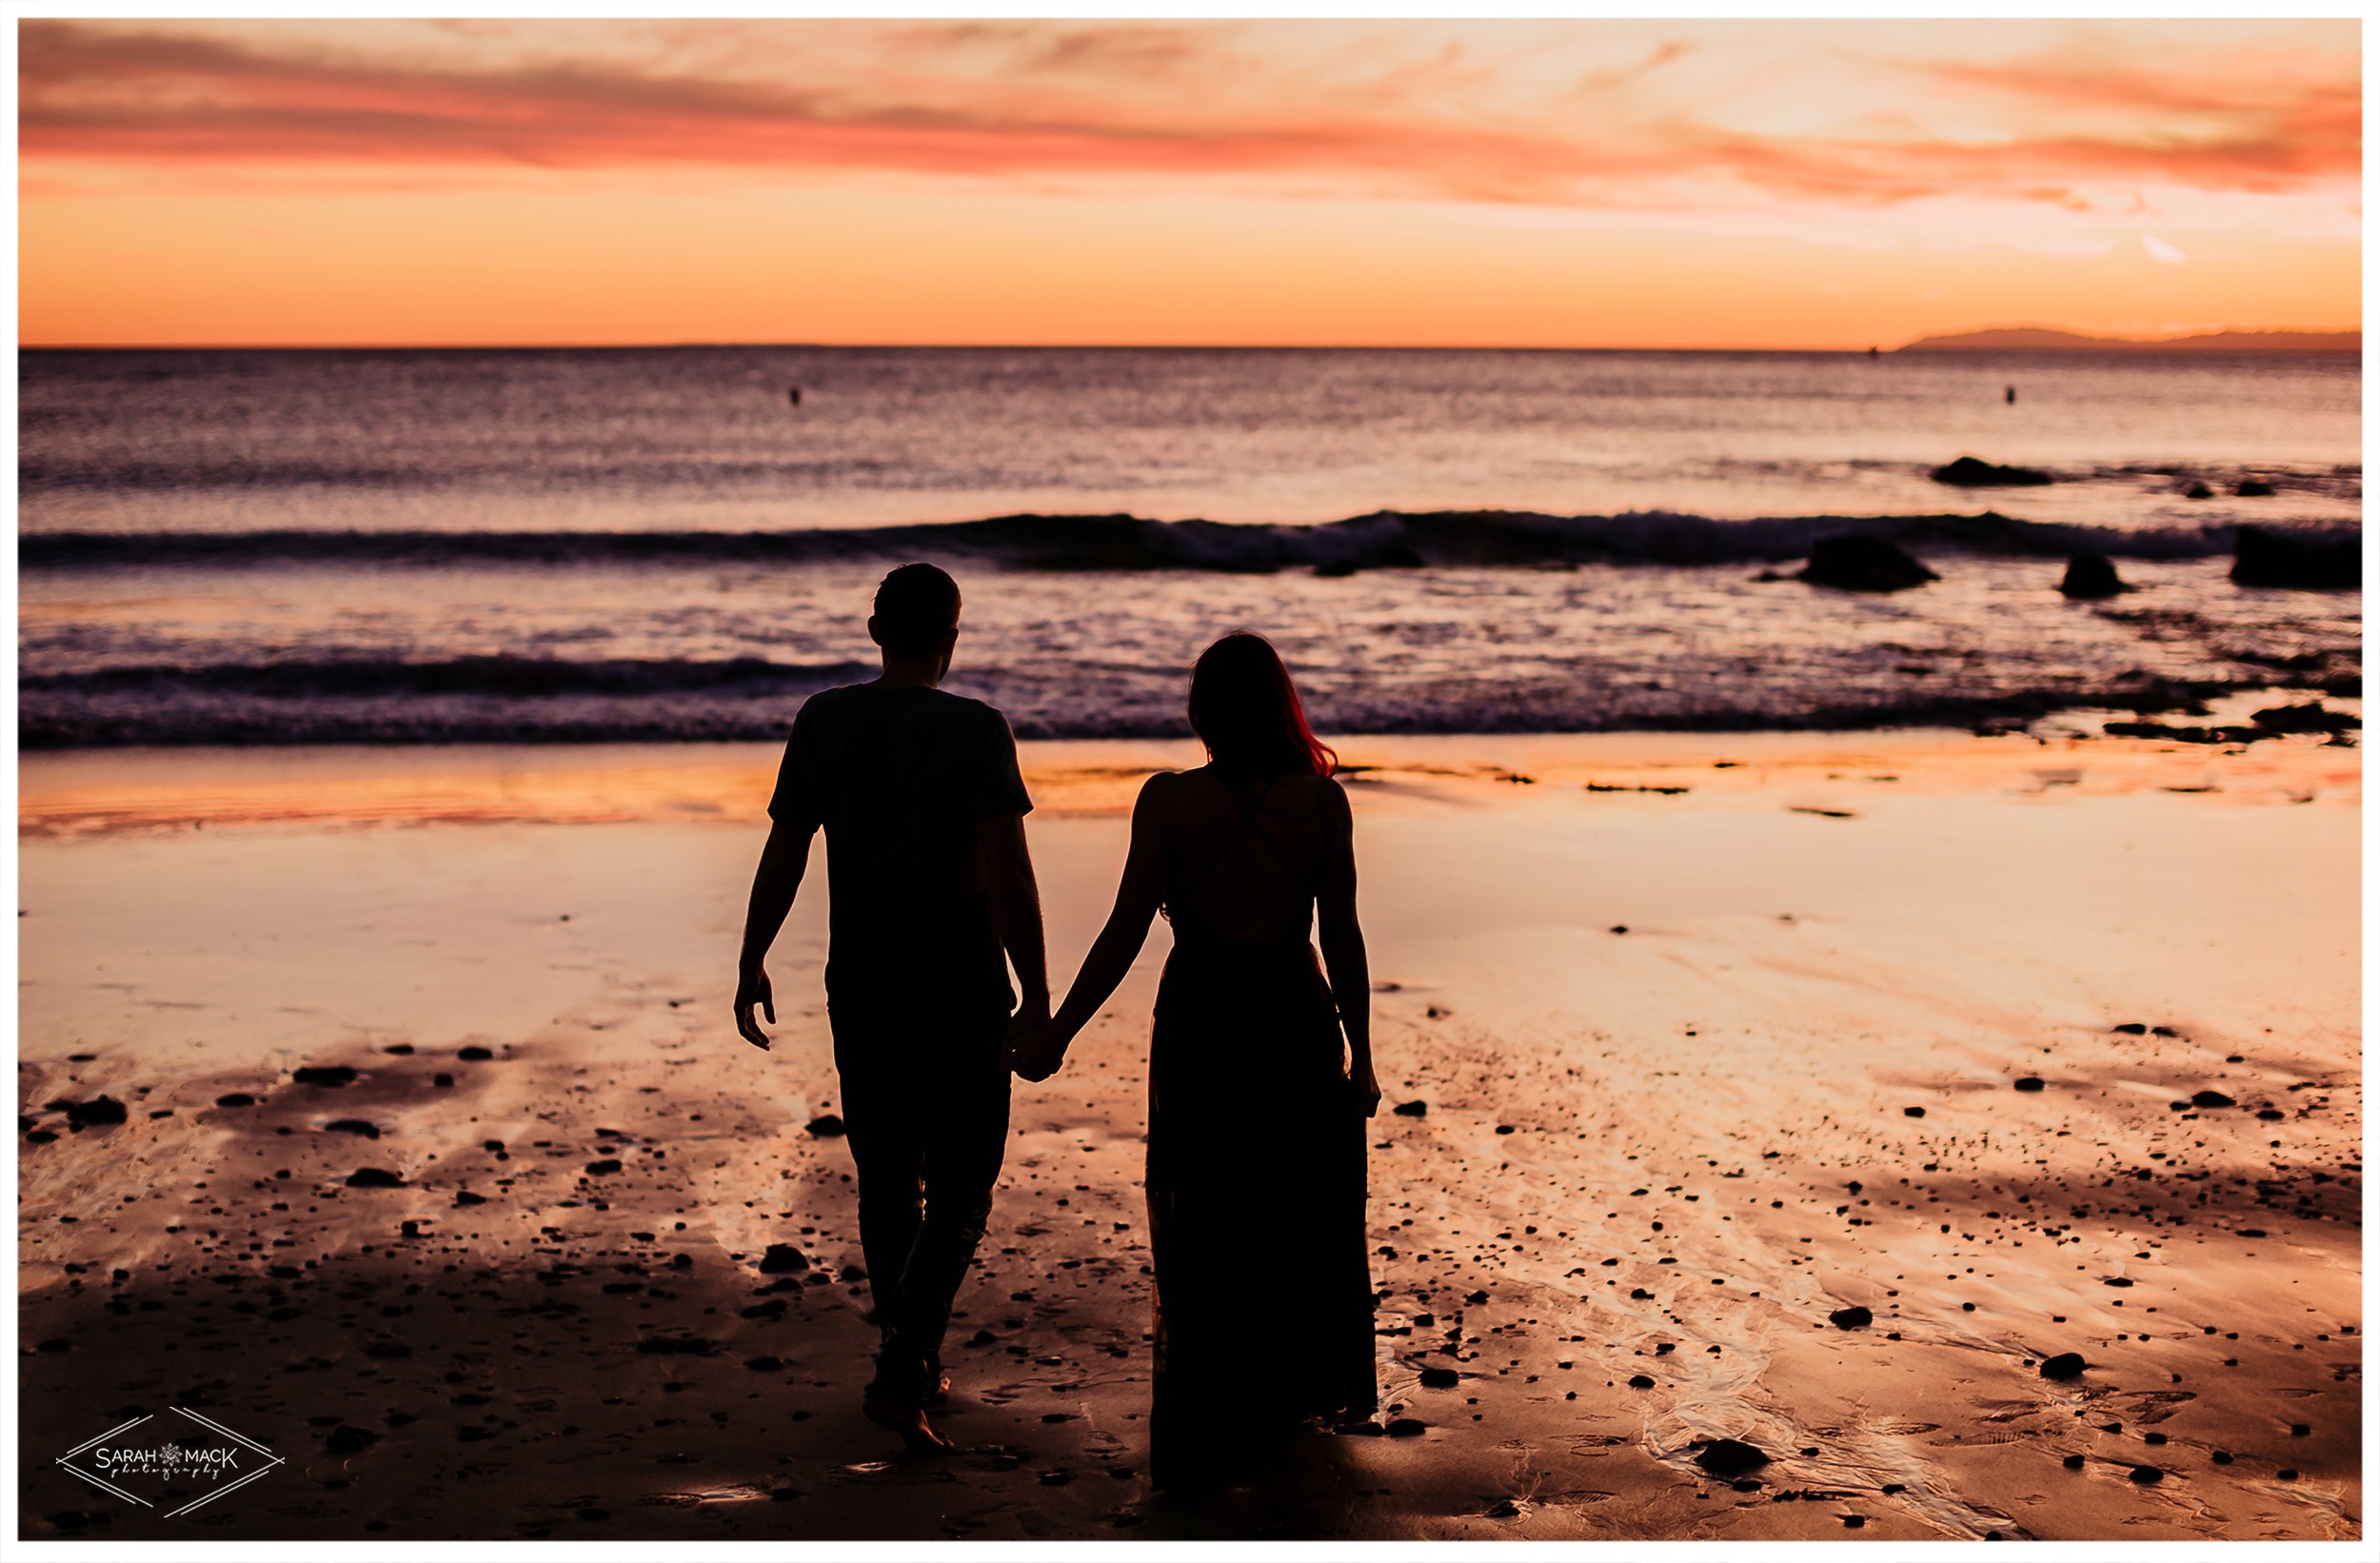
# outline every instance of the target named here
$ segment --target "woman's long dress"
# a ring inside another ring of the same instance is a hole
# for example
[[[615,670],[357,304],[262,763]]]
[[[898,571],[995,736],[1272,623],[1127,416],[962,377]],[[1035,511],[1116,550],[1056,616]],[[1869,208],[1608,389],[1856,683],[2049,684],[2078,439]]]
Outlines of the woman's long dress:
[[[1156,1277],[1152,1472],[1157,1486],[1194,1487],[1229,1479],[1275,1453],[1308,1418],[1362,1419],[1376,1408],[1373,1310],[1364,1218],[1366,1120],[1346,1073],[1339,1022],[1315,951],[1302,935],[1278,940],[1224,938],[1190,903],[1205,874],[1165,896],[1176,941],[1161,977],[1153,1026],[1146,1187]],[[1249,809],[1225,854],[1252,830],[1313,897]]]

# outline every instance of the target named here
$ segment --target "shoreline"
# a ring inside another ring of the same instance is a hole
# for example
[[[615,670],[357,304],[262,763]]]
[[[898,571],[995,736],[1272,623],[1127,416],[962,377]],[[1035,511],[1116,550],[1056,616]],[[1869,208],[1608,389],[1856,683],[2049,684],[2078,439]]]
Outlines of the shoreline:
[[[1145,1487],[1146,1237],[1138,1187],[1147,1019],[1162,931],[1055,1080],[1018,1088],[1007,1169],[952,1338],[954,1458],[902,1463],[857,1413],[869,1334],[844,1148],[804,1127],[835,1102],[817,971],[825,921],[814,880],[771,956],[782,1023],[766,1055],[728,1030],[726,977],[776,748],[76,752],[20,764],[20,1109],[49,1139],[20,1136],[21,1493],[27,1536],[1785,1538],[2361,1536],[2360,751],[2300,736],[2233,750],[2137,740],[1875,732],[1347,739],[1384,1088],[1423,1112],[1374,1120],[1370,1216],[1383,1413],[1426,1424],[1416,1436],[1316,1437],[1276,1489],[1187,1510]],[[289,1459],[198,1529],[110,1503],[52,1466],[54,1434],[121,1407],[206,1406]],[[1136,781],[1191,744],[1022,743],[1056,977],[1069,975],[1107,908]],[[1695,1463],[1715,1437],[1751,1441],[1770,1464],[1723,1480]],[[50,1099],[120,1099],[128,1121],[73,1129]],[[770,1244],[797,1246],[805,1270],[761,1273]],[[2037,1371],[2064,1350],[2089,1361],[2075,1381]],[[1251,1330],[1263,1328],[1264,1277],[1247,1277]]]
[[[18,761],[20,839],[190,827],[386,823],[587,823],[665,820],[747,825],[763,820],[782,742],[129,747],[26,752]],[[1339,752],[1342,779],[1379,802],[1403,801],[1467,778],[1651,796],[1736,796],[1784,780],[1815,787],[1869,782],[1934,791],[2064,788],[2076,797],[2160,788],[2237,789],[2252,797],[2360,799],[2361,747],[2301,735],[2231,746],[2102,735],[2048,719],[2041,733],[2013,730],[1985,738],[1958,728],[1324,736]],[[1193,739],[1019,740],[1020,760],[1040,814],[1127,811],[1138,782],[1154,771],[1200,763]],[[2360,712],[2361,702],[2332,700],[2333,707]],[[2224,703],[2260,703],[2261,694]]]

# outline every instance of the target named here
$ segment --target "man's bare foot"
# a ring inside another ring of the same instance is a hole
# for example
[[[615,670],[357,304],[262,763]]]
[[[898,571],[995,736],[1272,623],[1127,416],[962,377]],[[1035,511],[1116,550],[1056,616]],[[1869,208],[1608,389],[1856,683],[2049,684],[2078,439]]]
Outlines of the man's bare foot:
[[[948,1453],[956,1448],[953,1442],[933,1428],[921,1408],[908,1407],[891,1401],[869,1398],[863,1401],[863,1413],[869,1420],[901,1435],[909,1455],[921,1457]]]

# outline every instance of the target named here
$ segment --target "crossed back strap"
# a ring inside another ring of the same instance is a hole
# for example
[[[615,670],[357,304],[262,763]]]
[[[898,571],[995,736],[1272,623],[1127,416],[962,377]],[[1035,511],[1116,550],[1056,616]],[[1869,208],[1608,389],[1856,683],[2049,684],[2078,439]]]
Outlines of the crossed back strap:
[[[1241,810],[1240,822],[1201,872],[1167,898],[1168,915],[1186,905],[1252,830],[1294,882],[1313,894],[1309,872],[1299,869],[1260,822],[1258,812],[1279,777],[1269,778],[1251,799],[1243,798],[1237,787],[1219,774],[1218,778]]]

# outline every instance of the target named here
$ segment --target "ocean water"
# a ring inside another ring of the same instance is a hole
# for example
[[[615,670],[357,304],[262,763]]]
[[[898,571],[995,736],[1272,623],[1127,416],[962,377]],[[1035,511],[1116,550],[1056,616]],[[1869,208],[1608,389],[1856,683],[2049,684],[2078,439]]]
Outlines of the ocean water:
[[[2352,356],[713,348],[628,351],[29,352],[20,355],[20,738],[27,745],[755,739],[777,736],[810,691],[869,674],[866,595],[889,564],[930,557],[959,574],[969,603],[952,687],[1000,702],[1023,735],[1176,734],[1187,662],[1218,632],[1250,626],[1276,638],[1323,727],[1341,732],[1841,726],[2019,720],[2071,707],[2173,708],[2235,690],[2360,689],[2360,593],[2242,589],[2227,579],[2234,526],[2360,528],[2360,367]],[[1816,538],[1857,529],[1895,537],[1944,579],[1885,598],[1782,581]],[[2053,588],[2073,547],[2106,550],[2139,590],[2104,604],[2066,603]],[[1958,454],[2045,469],[2048,486],[1959,490],[1928,476]]]

